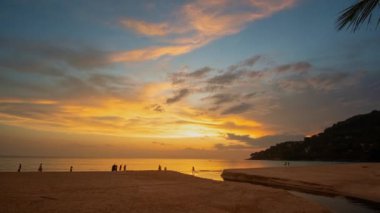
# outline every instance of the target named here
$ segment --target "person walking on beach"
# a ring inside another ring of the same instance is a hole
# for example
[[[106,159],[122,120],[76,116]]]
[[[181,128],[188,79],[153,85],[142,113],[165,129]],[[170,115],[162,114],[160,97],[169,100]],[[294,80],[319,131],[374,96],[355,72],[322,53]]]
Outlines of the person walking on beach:
[[[70,172],[74,171],[73,170],[73,166],[70,166]]]
[[[21,172],[22,165],[23,164],[19,163],[18,172]]]
[[[126,165],[124,165],[123,170],[126,171]]]
[[[193,165],[192,169],[192,173],[194,176],[195,172],[195,167]]]
[[[38,172],[42,172],[43,171],[42,164],[41,162],[38,169]]]
[[[165,165],[164,170],[165,171],[167,171],[167,167]]]
[[[120,171],[122,171],[122,165],[120,163],[119,170]]]
[[[158,167],[158,171],[161,171],[162,169],[160,164]]]

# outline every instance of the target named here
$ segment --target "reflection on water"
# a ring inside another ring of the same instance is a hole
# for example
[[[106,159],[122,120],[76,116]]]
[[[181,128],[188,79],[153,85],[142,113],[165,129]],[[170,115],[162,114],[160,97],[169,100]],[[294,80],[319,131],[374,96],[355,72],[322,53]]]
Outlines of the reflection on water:
[[[282,161],[261,161],[237,160],[205,159],[149,159],[113,158],[49,158],[27,157],[22,158],[18,157],[0,157],[0,171],[16,171],[20,162],[22,165],[22,171],[37,171],[39,164],[43,162],[43,167],[44,171],[69,171],[71,165],[74,171],[111,171],[111,167],[113,164],[122,165],[127,164],[127,170],[157,170],[160,164],[162,168],[167,167],[167,169],[187,174],[192,174],[192,167],[194,166],[196,170],[196,176],[209,179],[222,181],[221,175],[222,169],[241,168],[251,168],[274,167],[284,166]],[[298,166],[320,164],[324,164],[327,162],[291,162],[290,166]]]

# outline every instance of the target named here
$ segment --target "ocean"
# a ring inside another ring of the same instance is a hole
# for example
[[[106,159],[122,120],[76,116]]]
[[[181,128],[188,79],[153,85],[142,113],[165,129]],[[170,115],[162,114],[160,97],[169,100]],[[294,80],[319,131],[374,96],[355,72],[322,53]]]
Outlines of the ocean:
[[[224,169],[239,168],[252,168],[275,167],[279,167],[284,166],[284,161],[248,160],[235,160],[213,159],[167,159],[133,158],[66,158],[44,157],[0,157],[0,172],[16,172],[20,162],[22,165],[22,172],[36,172],[41,162],[43,166],[43,171],[50,172],[68,172],[73,165],[73,171],[111,171],[112,164],[127,166],[127,170],[132,170],[136,171],[141,170],[157,170],[159,165],[164,169],[175,171],[186,174],[192,174],[192,167],[195,167],[195,175],[202,178],[217,180],[222,180],[220,175]],[[327,164],[330,162],[291,161],[289,166],[301,166]]]

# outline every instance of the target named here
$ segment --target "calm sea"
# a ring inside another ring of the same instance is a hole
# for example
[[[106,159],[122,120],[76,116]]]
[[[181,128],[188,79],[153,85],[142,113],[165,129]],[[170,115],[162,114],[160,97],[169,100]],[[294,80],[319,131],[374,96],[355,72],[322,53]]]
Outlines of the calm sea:
[[[42,163],[44,171],[49,171],[62,172],[69,171],[71,165],[74,171],[111,171],[111,167],[113,164],[122,165],[127,165],[127,170],[157,170],[160,164],[163,170],[164,166],[169,170],[177,171],[186,174],[192,174],[193,165],[196,171],[196,176],[215,180],[222,180],[221,173],[224,169],[237,168],[251,168],[274,167],[282,167],[284,162],[280,161],[270,161],[232,160],[210,159],[158,159],[128,158],[58,158],[36,157],[0,157],[0,172],[8,172],[17,171],[20,162],[22,165],[22,171],[27,172],[37,171],[39,164]],[[299,161],[295,162],[290,162],[290,166],[300,166],[322,164],[326,164],[326,162],[308,162]]]

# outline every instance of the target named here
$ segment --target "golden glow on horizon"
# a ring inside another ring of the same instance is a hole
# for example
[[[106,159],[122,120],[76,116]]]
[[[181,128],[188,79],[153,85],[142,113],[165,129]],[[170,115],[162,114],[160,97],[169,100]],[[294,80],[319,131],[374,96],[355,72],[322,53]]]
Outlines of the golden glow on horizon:
[[[221,138],[228,132],[233,132],[236,134],[247,134],[257,137],[270,133],[264,129],[259,123],[236,116],[230,116],[220,117],[216,115],[201,113],[183,103],[176,106],[165,105],[165,111],[161,112],[154,111],[149,107],[152,103],[141,101],[128,101],[111,98],[87,105],[85,101],[82,103],[69,103],[46,100],[0,100],[1,103],[18,103],[31,104],[34,106],[51,105],[55,108],[50,114],[42,115],[37,114],[29,117],[5,114],[0,114],[2,124],[18,126],[39,130],[57,131],[77,133],[90,133],[128,137],[153,138],[191,138],[208,137]],[[167,88],[167,84],[152,85],[145,88],[143,94],[150,96],[155,96],[162,88]],[[156,85],[160,90],[156,90]]]

